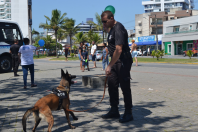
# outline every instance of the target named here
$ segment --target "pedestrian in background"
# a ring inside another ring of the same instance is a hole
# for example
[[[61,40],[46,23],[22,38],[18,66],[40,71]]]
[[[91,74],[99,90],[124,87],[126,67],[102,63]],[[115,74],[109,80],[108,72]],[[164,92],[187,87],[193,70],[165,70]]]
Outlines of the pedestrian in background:
[[[82,70],[82,62],[81,55],[82,57],[81,53],[82,53],[83,42],[80,42],[79,50],[78,57],[79,55],[80,65],[80,70]]]
[[[34,47],[36,46],[30,45],[29,46],[29,42],[30,42],[28,38],[24,38],[23,41],[25,45],[21,46],[19,50],[18,57],[19,55],[19,59],[21,56],[21,64],[23,72],[24,88],[25,90],[27,87],[27,80],[28,70],[30,71],[31,77],[31,87],[35,87],[37,86],[34,82],[34,68],[33,53],[35,50],[40,49],[40,47],[38,48]]]
[[[94,40],[93,42],[92,40],[92,45],[91,50],[92,60],[94,63],[94,67],[92,68],[96,68],[96,51],[97,47]]]
[[[20,59],[18,56],[18,52],[20,47],[18,44],[18,39],[15,39],[14,42],[13,46],[12,44],[10,48],[10,52],[12,55],[12,64],[14,73],[14,77],[20,76],[17,74],[18,70],[18,69],[20,62],[19,63]]]
[[[89,55],[87,51],[86,52],[86,47],[87,46],[83,45],[83,49],[81,53],[82,67],[83,67],[82,72],[84,72],[85,68],[86,65],[88,72],[89,70],[90,72],[88,63]]]
[[[110,28],[111,28],[110,32],[109,32],[107,40],[108,40],[108,50],[111,57],[111,60],[109,64],[106,69],[106,74],[108,77],[108,88],[110,100],[111,109],[110,110],[107,114],[103,115],[102,116],[103,119],[115,118],[119,118],[119,122],[121,123],[128,122],[132,120],[133,120],[132,109],[133,105],[132,104],[132,98],[130,84],[130,79],[131,79],[130,75],[130,71],[132,64],[132,59],[128,42],[128,34],[124,26],[119,22],[115,21],[113,13],[110,11],[104,11],[101,16],[101,21],[102,19],[103,26],[106,31]],[[120,84],[123,93],[125,110],[124,114],[120,119],[119,106],[118,108],[119,102],[119,95],[118,88]]]
[[[132,40],[131,52],[132,58],[135,58],[136,64],[136,66],[138,66],[137,53],[137,44],[135,44],[135,40]]]
[[[68,54],[68,47],[65,47],[65,58],[67,62],[68,60],[67,56]]]
[[[102,59],[101,57],[103,67],[102,71],[106,70],[105,69],[105,65],[107,62],[107,67],[109,63],[108,54],[108,48],[106,47],[106,43],[103,43],[103,52]]]

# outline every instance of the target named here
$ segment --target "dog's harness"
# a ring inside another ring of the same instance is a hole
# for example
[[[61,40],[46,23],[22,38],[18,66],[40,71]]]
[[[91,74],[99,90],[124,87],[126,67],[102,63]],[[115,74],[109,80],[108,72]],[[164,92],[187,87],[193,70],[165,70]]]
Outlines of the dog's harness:
[[[59,104],[57,110],[60,110],[61,107],[63,102],[63,99],[68,98],[67,93],[64,91],[58,90],[57,88],[53,88],[52,90],[53,94],[54,94],[59,97]]]

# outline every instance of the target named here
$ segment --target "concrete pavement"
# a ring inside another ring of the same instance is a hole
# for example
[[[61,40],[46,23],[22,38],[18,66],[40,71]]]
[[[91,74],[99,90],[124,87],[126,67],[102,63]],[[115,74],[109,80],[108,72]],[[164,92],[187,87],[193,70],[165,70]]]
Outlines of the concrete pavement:
[[[134,121],[129,122],[121,125],[117,120],[103,120],[100,116],[108,111],[109,107],[109,100],[108,91],[107,89],[104,101],[97,107],[87,112],[75,113],[79,120],[74,122],[71,117],[72,125],[77,127],[75,130],[69,129],[63,110],[59,111],[53,112],[54,120],[54,125],[52,130],[55,132],[88,132],[124,132],[128,131],[139,132],[166,132],[170,131],[185,132],[194,132],[198,131],[198,110],[197,106],[198,94],[198,88],[197,84],[198,80],[198,67],[194,65],[158,64],[148,64],[140,63],[138,67],[132,67],[131,75],[133,80],[131,82],[133,101],[133,109]],[[101,62],[97,63],[98,68],[93,69],[89,72],[87,71],[83,73],[78,69],[80,69],[78,61],[71,61],[67,62],[63,61],[59,61],[35,60],[35,82],[39,86],[35,88],[30,88],[30,77],[28,74],[28,89],[24,90],[23,85],[22,72],[21,67],[19,73],[21,76],[17,77],[13,77],[13,73],[0,74],[0,132],[22,132],[21,119],[26,110],[32,107],[38,99],[50,93],[50,90],[58,85],[60,81],[60,69],[68,70],[70,74],[77,75],[76,82],[71,88],[70,98],[71,100],[71,109],[80,110],[89,108],[95,105],[102,97],[103,91],[103,87],[95,89],[84,87],[83,88],[81,80],[82,75],[87,75],[104,74],[104,71],[101,71],[102,67]],[[42,120],[37,129],[38,132],[47,132],[47,123]],[[34,125],[33,115],[32,115],[28,118],[27,125],[27,130],[30,132]],[[124,111],[124,107],[122,91],[120,89],[120,103],[119,110],[122,115]],[[90,67],[92,67],[94,63],[90,62]]]

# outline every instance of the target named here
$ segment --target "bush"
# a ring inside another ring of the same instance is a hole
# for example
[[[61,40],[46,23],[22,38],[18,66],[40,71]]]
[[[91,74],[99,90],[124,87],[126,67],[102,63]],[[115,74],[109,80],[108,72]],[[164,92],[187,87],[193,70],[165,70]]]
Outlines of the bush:
[[[162,51],[158,50],[155,52],[155,56],[157,57],[157,61],[158,59],[159,61],[160,53]]]
[[[190,50],[189,49],[186,53],[188,57],[189,55],[190,60],[193,55],[193,52]]]
[[[72,53],[70,54],[72,58],[74,57],[74,53]]]
[[[154,49],[151,54],[152,57],[153,55],[153,59],[154,58],[156,51]]]
[[[160,51],[160,53],[161,59],[163,55],[164,57],[165,50],[164,49]]]

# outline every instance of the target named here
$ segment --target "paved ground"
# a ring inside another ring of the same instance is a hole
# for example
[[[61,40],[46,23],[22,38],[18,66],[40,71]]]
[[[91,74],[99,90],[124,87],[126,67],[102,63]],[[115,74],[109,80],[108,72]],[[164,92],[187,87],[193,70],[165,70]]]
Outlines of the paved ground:
[[[97,107],[88,112],[76,113],[74,114],[80,119],[77,121],[72,121],[72,125],[78,127],[74,130],[69,129],[64,113],[60,111],[53,112],[55,122],[52,130],[55,132],[88,132],[86,131],[93,132],[124,132],[128,131],[137,132],[166,132],[170,131],[185,132],[194,132],[198,131],[198,110],[197,106],[198,94],[198,65],[186,65],[164,64],[153,64],[155,63],[148,64],[140,63],[140,67],[132,67],[131,75],[133,79],[131,82],[132,93],[133,97],[133,109],[134,121],[125,124],[121,124],[116,120],[104,120],[99,117],[108,111],[109,107],[109,96],[106,94],[104,101]],[[38,99],[50,93],[49,90],[50,90],[58,85],[60,80],[60,69],[62,68],[69,71],[72,75],[77,75],[76,79],[77,83],[72,86],[70,95],[71,101],[71,109],[80,110],[89,108],[96,104],[102,98],[103,88],[98,88],[96,89],[83,87],[81,80],[82,75],[104,74],[101,64],[98,64],[98,68],[93,69],[89,72],[80,73],[79,66],[79,62],[75,61],[66,62],[62,61],[35,60],[35,81],[39,86],[36,88],[30,88],[30,76],[28,76],[28,89],[24,91],[22,76],[17,77],[13,77],[13,73],[0,74],[0,132],[22,132],[21,118],[27,109],[32,107]],[[37,129],[38,132],[47,132],[47,123],[42,120]],[[34,123],[32,114],[28,119],[27,124],[28,131],[32,130]],[[120,112],[122,115],[124,111],[123,102],[123,97],[120,89]],[[22,75],[21,67],[19,74]],[[89,66],[93,66],[92,61]]]

